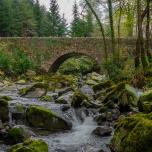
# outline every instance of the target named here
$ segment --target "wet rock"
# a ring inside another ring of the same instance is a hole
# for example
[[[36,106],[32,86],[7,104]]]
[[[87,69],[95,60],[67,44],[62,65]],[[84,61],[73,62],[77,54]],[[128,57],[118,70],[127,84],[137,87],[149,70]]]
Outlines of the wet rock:
[[[80,90],[81,92],[89,97],[93,98],[94,92],[92,88],[88,85],[85,85],[81,87]]]
[[[61,110],[64,112],[70,109],[70,105],[62,105]]]
[[[43,95],[40,99],[40,101],[49,102],[53,102],[54,100],[52,96],[46,95],[44,97]]]
[[[8,116],[9,114],[8,101],[4,99],[0,99],[0,118],[2,121],[3,122],[8,122],[9,118]]]
[[[15,126],[9,130],[8,135],[9,144],[15,144],[20,143],[26,140],[32,136],[34,136],[34,133],[27,128],[28,127],[22,126]]]
[[[65,94],[64,94],[61,96],[57,98],[55,102],[61,104],[67,104],[71,102],[71,98],[73,94],[73,92],[69,92]]]
[[[142,95],[141,95],[139,99],[138,104],[139,111],[143,112],[148,113],[152,112],[152,91],[151,90],[146,92]]]
[[[12,146],[8,152],[48,152],[48,146],[44,141],[40,140],[35,140],[31,139],[29,140],[28,140],[21,144],[19,144]]]
[[[59,95],[57,94],[59,93],[53,92],[49,92],[45,95],[50,96],[55,100],[57,99]]]
[[[103,126],[101,127],[97,127],[93,132],[93,134],[103,137],[108,136],[110,136],[112,132],[112,128],[111,128],[107,126]]]
[[[111,87],[113,84],[110,80],[106,80],[106,81],[101,82],[96,85],[93,86],[93,89],[95,92],[100,91],[107,88]]]
[[[89,101],[88,103],[89,99],[89,98],[81,92],[79,91],[78,91],[74,93],[72,97],[72,100],[71,105],[76,108],[79,108],[83,106],[90,106]]]
[[[100,114],[96,116],[95,116],[94,120],[96,121],[98,125],[103,125],[103,122],[104,124],[107,120],[107,116],[106,113],[101,113],[103,114]]]
[[[36,72],[31,70],[27,70],[26,75],[26,76],[30,78],[36,76]]]
[[[11,101],[13,99],[11,97],[7,96],[0,96],[0,99],[3,99],[7,101]]]
[[[110,146],[112,150],[112,151],[117,152],[148,152],[152,151],[152,147],[151,143],[152,139],[152,115],[151,113],[149,114],[138,114],[127,117],[122,118],[117,122],[115,132]]]
[[[46,130],[54,132],[55,131],[67,130],[71,129],[72,125],[71,123],[66,121],[58,116],[50,110],[44,108],[39,106],[31,106],[27,111],[26,115],[27,119],[28,122],[30,126],[37,128],[39,128],[46,129]]]
[[[17,81],[16,84],[22,85],[26,84],[26,80],[22,80],[24,79]]]
[[[103,103],[108,104],[111,102],[118,104],[119,108],[119,109],[121,112],[125,112],[130,111],[130,107],[135,107],[137,106],[138,98],[137,94],[134,88],[129,85],[124,83],[125,82],[122,82],[117,85],[115,85],[108,89],[108,90],[103,101]]]
[[[72,89],[71,87],[66,87],[68,88],[63,88],[55,91],[57,92],[59,96],[63,96],[62,95],[67,93],[73,90]]]
[[[39,98],[45,95],[46,95],[47,91],[48,85],[43,83],[36,83],[38,84],[34,84],[32,87],[26,88],[24,88],[19,91],[20,95],[27,98]]]

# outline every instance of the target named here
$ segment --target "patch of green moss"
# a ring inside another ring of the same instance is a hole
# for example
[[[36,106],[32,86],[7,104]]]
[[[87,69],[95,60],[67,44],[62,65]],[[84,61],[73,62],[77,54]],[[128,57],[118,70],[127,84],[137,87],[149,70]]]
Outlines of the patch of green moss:
[[[140,98],[139,100],[142,101],[148,101],[152,100],[152,90],[148,90],[150,91],[145,92]]]
[[[81,92],[79,91],[77,91],[73,94],[72,99],[71,105],[76,108],[83,106],[84,103],[85,105],[88,100],[89,102],[89,98]]]
[[[33,91],[37,88],[43,88],[47,90],[48,88],[48,84],[44,83],[37,83],[32,86],[30,87],[23,88],[19,90],[19,94],[22,96],[26,95],[27,93]]]
[[[133,116],[121,119],[119,121],[116,126],[116,129],[113,138],[111,142],[111,149],[112,147],[113,151],[120,152],[151,152],[152,150],[152,144],[151,146],[152,138],[152,113],[148,114],[141,114],[133,115]]]
[[[7,101],[11,101],[13,99],[11,97],[7,96],[1,96],[0,99],[3,99]]]
[[[54,99],[50,96],[46,95],[47,96],[42,96],[40,99],[40,101],[48,102],[52,102],[53,100]]]
[[[40,140],[35,140],[29,139],[31,140],[28,140],[21,144],[19,144],[12,146],[8,152],[48,152],[48,146],[44,141]]]
[[[26,117],[28,122],[32,127],[45,129],[50,131],[54,131],[70,129],[70,128],[67,123],[63,119],[59,117],[54,113],[50,110],[44,108],[40,106],[30,106],[28,110],[27,109]]]
[[[93,86],[93,89],[95,92],[98,91],[111,87],[113,85],[112,81],[108,80],[109,81],[99,83],[99,84]]]
[[[22,135],[22,130],[19,128],[12,128],[9,132],[9,139],[10,137],[14,144],[15,143],[23,142],[24,139]]]

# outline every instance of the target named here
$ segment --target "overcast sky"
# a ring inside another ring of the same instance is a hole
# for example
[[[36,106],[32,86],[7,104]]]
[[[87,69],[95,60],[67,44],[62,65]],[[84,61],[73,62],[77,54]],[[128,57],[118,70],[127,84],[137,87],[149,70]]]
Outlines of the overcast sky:
[[[72,7],[74,3],[75,0],[62,0],[57,0],[60,7],[60,13],[63,14],[64,13],[67,20],[69,23],[72,19]],[[50,0],[39,0],[42,5],[44,5],[48,10],[49,6]],[[76,0],[76,1],[80,1],[78,0]]]

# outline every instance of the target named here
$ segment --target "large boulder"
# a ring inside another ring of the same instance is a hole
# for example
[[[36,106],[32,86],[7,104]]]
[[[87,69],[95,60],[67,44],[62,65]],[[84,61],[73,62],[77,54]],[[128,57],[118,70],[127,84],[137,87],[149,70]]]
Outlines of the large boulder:
[[[91,106],[89,102],[89,99],[86,95],[79,91],[77,91],[73,94],[72,99],[71,105],[75,108],[79,108],[83,106],[86,107],[90,107]]]
[[[92,133],[98,136],[104,137],[109,136],[111,136],[112,130],[113,129],[107,126],[99,126],[101,127],[97,127],[95,130],[94,129]]]
[[[28,110],[27,109],[26,117],[28,122],[30,126],[37,128],[46,129],[46,130],[54,132],[54,131],[67,130],[71,129],[72,126],[71,123],[68,122],[58,116],[50,110],[44,108],[40,106],[30,106]]]
[[[26,88],[21,89],[19,92],[20,95],[27,98],[39,98],[45,95],[46,95],[47,91],[48,85],[43,83],[36,83],[38,84],[34,84],[33,86]]]
[[[130,111],[131,108],[137,106],[138,100],[138,96],[136,92],[136,89],[129,85],[123,82],[120,83],[111,87],[106,90],[106,94],[103,100],[103,102],[107,107],[110,103],[111,106],[111,102],[118,104],[119,108],[121,112]]]
[[[71,98],[73,94],[73,92],[69,92],[67,93],[62,95],[55,100],[56,103],[63,104],[67,104],[71,102]]]
[[[91,98],[93,98],[94,92],[92,88],[88,85],[83,85],[80,89],[81,92]]]
[[[113,138],[111,142],[111,146],[112,151],[117,152],[151,152],[152,150],[152,143],[151,145],[152,139],[152,113],[148,114],[141,114],[133,115],[129,117],[123,118],[119,120],[116,126],[115,132]]]
[[[10,144],[15,144],[23,142],[29,138],[34,135],[34,133],[28,129],[28,128],[24,126],[18,126],[20,125],[16,126],[15,126],[9,130],[8,135],[8,139]]]
[[[24,142],[25,143],[15,145],[10,148],[11,149],[7,151],[9,152],[48,152],[48,146],[44,141],[40,140],[33,140],[31,139]]]
[[[138,103],[138,107],[141,112],[149,113],[152,112],[152,90],[148,91],[142,94],[139,99]]]

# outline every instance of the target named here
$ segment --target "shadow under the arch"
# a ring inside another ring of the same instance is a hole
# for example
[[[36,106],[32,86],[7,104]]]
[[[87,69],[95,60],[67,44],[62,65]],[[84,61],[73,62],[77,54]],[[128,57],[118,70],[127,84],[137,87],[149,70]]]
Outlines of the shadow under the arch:
[[[99,64],[98,61],[91,56],[88,55],[83,53],[73,52],[69,52],[71,53],[66,53],[62,55],[56,59],[55,60],[51,65],[48,72],[50,73],[54,73],[58,71],[59,67],[68,59],[74,57],[78,57],[85,56],[89,58],[94,61],[95,61],[96,66],[97,64],[96,69],[93,70],[99,72],[99,67],[98,69],[99,65],[98,67]]]

